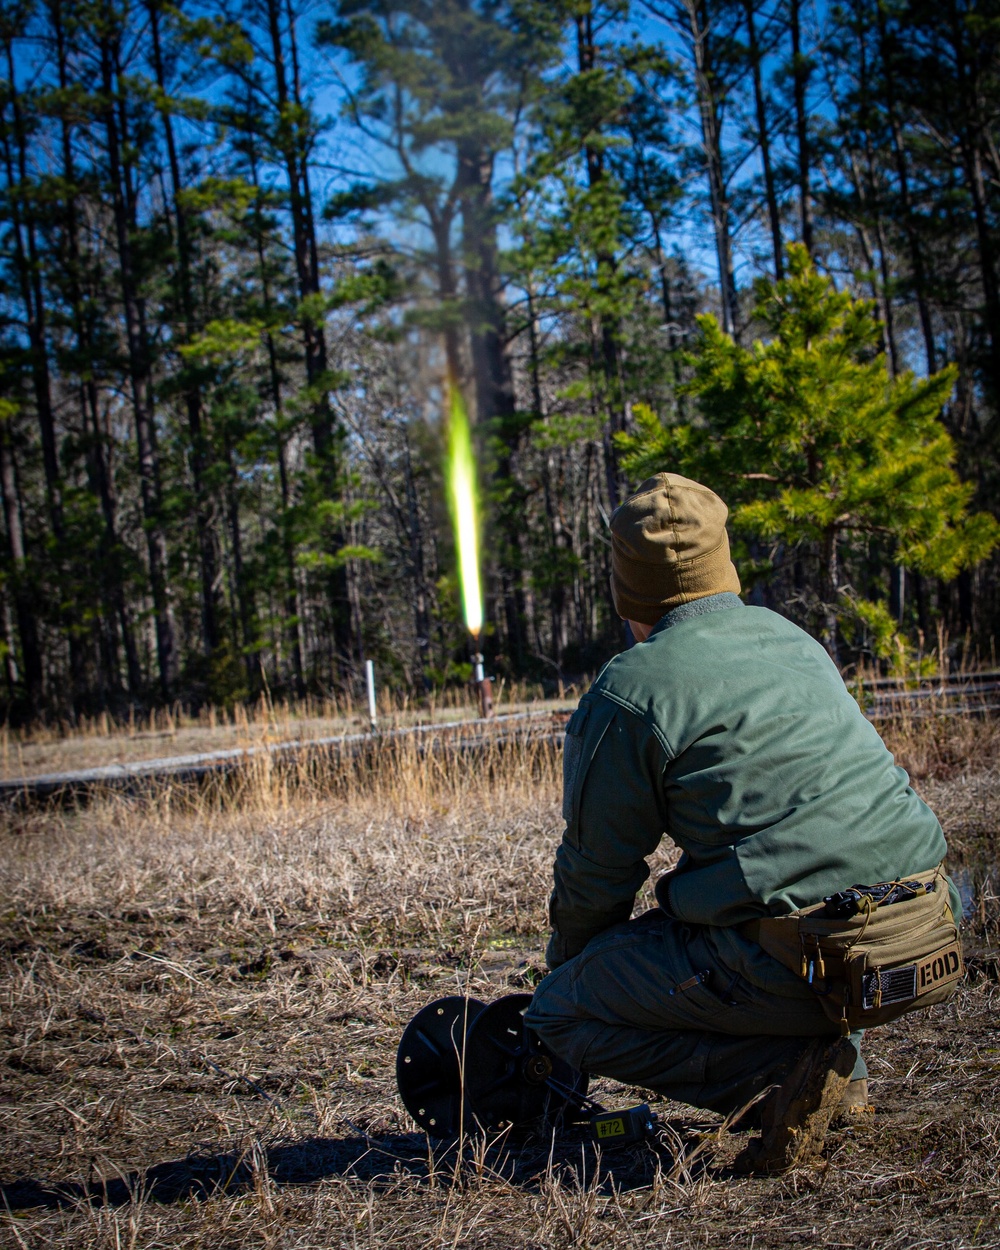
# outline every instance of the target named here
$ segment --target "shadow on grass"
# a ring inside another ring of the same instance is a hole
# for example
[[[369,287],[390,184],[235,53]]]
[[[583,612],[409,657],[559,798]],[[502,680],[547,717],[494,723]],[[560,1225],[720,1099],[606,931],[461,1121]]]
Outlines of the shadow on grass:
[[[313,1138],[221,1152],[193,1152],[184,1158],[156,1164],[142,1171],[133,1171],[91,1182],[24,1179],[0,1187],[0,1208],[59,1207],[89,1202],[99,1205],[121,1206],[139,1197],[155,1202],[172,1203],[246,1189],[254,1185],[255,1173],[265,1169],[269,1178],[278,1184],[307,1185],[332,1176],[348,1176],[367,1181],[403,1168],[419,1176],[429,1174],[427,1142],[422,1133],[375,1139],[359,1135],[342,1138]]]
[[[359,1135],[336,1138],[311,1137],[220,1152],[193,1152],[184,1158],[90,1182],[23,1179],[0,1186],[0,1210],[71,1207],[86,1203],[103,1206],[122,1206],[138,1199],[169,1204],[252,1189],[266,1173],[266,1180],[281,1186],[306,1186],[335,1176],[374,1185],[394,1183],[403,1174],[419,1181],[461,1184],[479,1175],[529,1190],[536,1189],[550,1172],[577,1186],[614,1185],[618,1191],[650,1185],[658,1170],[669,1171],[677,1165],[677,1154],[662,1146],[656,1148],[644,1143],[600,1154],[584,1132],[571,1131],[555,1136],[500,1137],[489,1143],[467,1142],[459,1168],[457,1145],[431,1144],[423,1133],[370,1137]],[[670,1134],[684,1154],[700,1126],[674,1123]],[[708,1159],[698,1151],[693,1171],[703,1173]]]

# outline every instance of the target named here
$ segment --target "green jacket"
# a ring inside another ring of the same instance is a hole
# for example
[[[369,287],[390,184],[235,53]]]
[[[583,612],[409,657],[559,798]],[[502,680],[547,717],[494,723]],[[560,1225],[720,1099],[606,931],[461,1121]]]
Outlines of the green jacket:
[[[747,606],[734,594],[723,593],[680,606],[663,617],[647,640],[610,661],[571,718],[565,742],[563,814],[567,825],[557,856],[550,914],[554,932],[548,955],[552,967],[578,952],[599,932],[630,917],[636,893],[650,873],[645,861],[666,833],[683,852],[677,867],[659,879],[655,894],[662,909],[681,921],[729,929],[755,917],[787,913],[857,883],[871,883],[934,868],[947,850],[941,828],[857,705],[825,650],[800,628],[769,610]]]

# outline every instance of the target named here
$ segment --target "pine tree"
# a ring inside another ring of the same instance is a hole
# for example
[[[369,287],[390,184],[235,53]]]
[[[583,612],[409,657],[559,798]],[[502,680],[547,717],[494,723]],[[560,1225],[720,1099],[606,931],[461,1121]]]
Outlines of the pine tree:
[[[662,427],[649,408],[639,413],[640,433],[621,441],[629,471],[638,476],[667,467],[708,483],[731,504],[734,530],[810,553],[818,571],[810,613],[832,655],[838,654],[838,615],[845,607],[844,555],[866,540],[894,540],[894,561],[946,580],[986,558],[1000,541],[1000,526],[990,514],[968,512],[974,487],[960,480],[954,468],[955,446],[938,418],[953,389],[956,373],[952,367],[922,379],[906,371],[891,379],[878,349],[881,333],[871,304],[835,290],[831,281],[815,272],[804,245],[793,245],[787,252],[788,276],[777,284],[763,279],[756,286],[756,313],[766,328],[766,337],[748,349],[737,345],[711,314],[699,318],[700,340],[690,362],[695,373],[687,389],[699,400],[700,423]]]

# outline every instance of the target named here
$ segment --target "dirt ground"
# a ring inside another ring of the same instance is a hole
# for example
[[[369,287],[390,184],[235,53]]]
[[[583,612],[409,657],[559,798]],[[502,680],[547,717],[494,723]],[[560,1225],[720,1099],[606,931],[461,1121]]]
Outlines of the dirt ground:
[[[405,1022],[431,998],[465,992],[486,1000],[532,987],[539,974],[551,858],[558,836],[558,752],[535,746],[493,761],[393,760],[384,777],[290,788],[277,776],[249,778],[243,792],[198,796],[167,790],[142,800],[109,797],[79,809],[6,816],[0,829],[0,1247],[115,1247],[546,1247],[1000,1247],[1000,995],[996,850],[1000,797],[994,742],[980,733],[962,748],[914,754],[922,790],[943,817],[970,912],[966,933],[971,976],[953,1002],[869,1034],[867,1054],[878,1111],[875,1132],[834,1132],[822,1166],[771,1179],[736,1177],[729,1166],[748,1135],[718,1131],[718,1117],[660,1102],[671,1149],[658,1156],[644,1146],[598,1157],[580,1133],[441,1149],[414,1128],[395,1093],[394,1054]],[[613,1107],[649,1094],[602,1081],[592,1091]]]

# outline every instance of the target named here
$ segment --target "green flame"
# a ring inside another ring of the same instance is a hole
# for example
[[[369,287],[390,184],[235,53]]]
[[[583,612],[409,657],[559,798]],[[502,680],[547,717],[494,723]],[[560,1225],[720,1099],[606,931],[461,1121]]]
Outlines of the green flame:
[[[478,511],[476,493],[476,469],[469,422],[462,396],[456,384],[450,384],[450,418],[448,436],[448,493],[458,552],[458,565],[465,620],[469,630],[477,639],[483,623],[483,609],[479,567]]]

